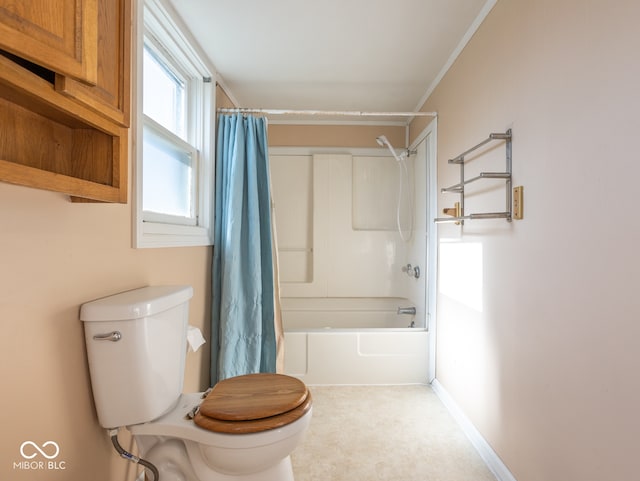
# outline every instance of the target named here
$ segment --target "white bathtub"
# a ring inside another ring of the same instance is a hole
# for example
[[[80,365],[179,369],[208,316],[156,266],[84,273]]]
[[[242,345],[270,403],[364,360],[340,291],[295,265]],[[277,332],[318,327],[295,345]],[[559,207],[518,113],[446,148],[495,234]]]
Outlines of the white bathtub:
[[[425,327],[410,327],[412,320],[417,325],[423,324],[410,315],[397,315],[397,307],[413,307],[409,300],[398,298],[282,298],[282,311],[285,334],[285,372],[311,385],[328,384],[404,384],[427,383],[429,335]]]

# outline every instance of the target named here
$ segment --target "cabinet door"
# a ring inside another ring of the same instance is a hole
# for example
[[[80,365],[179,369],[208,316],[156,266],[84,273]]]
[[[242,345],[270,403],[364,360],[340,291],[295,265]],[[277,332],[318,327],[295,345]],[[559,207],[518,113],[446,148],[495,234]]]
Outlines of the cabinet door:
[[[56,90],[69,96],[84,104],[96,112],[113,120],[122,126],[128,127],[130,120],[130,62],[131,40],[131,0],[98,0],[98,60],[97,81],[95,86],[86,85],[65,75],[57,74],[55,82]]]
[[[53,71],[65,74],[94,85],[97,80],[97,0],[0,0],[0,48],[19,56]]]

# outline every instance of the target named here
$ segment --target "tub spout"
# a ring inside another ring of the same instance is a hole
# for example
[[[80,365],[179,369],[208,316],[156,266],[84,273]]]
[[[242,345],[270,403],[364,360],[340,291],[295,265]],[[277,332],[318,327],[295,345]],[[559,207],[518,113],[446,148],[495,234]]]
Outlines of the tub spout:
[[[416,313],[416,308],[414,307],[398,307],[397,312],[398,315],[402,314],[415,315]]]

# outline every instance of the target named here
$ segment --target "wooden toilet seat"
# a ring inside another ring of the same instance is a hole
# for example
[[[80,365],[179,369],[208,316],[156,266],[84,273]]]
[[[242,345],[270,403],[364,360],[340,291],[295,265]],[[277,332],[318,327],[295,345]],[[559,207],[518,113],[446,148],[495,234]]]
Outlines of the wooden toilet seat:
[[[305,384],[297,378],[281,374],[260,373],[239,376],[223,380],[216,384],[201,404],[198,412],[193,421],[200,427],[211,431],[232,434],[247,434],[273,429],[292,423],[308,412],[312,403],[311,396]]]

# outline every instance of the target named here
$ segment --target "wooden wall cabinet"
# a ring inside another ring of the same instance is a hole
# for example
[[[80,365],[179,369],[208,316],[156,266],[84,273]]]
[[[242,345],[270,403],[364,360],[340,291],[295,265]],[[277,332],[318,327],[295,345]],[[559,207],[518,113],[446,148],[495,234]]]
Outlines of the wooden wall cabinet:
[[[76,78],[95,85],[97,78],[97,55],[98,41],[97,34],[98,0],[44,0],[14,1],[4,0],[0,4],[0,46],[4,49],[44,67]]]
[[[130,124],[130,107],[131,21],[131,0],[98,0],[98,64],[96,86],[88,85],[72,77],[57,73],[55,77],[55,89],[77,100],[96,112],[109,118],[127,128]]]
[[[42,0],[18,1],[0,0],[0,47],[5,51],[0,57],[0,180],[12,183],[69,194],[73,200],[86,200],[127,203],[130,99],[131,0]],[[86,65],[95,65],[93,75],[78,74],[69,70],[66,62],[53,57],[41,60],[39,55],[43,50],[19,41],[21,31],[12,38],[14,16],[31,16],[31,24],[42,23],[39,12],[49,11],[49,4],[56,4],[61,21],[50,21],[57,27],[74,25],[76,37],[84,47],[95,37]],[[75,12],[75,24],[68,19],[69,12]]]

